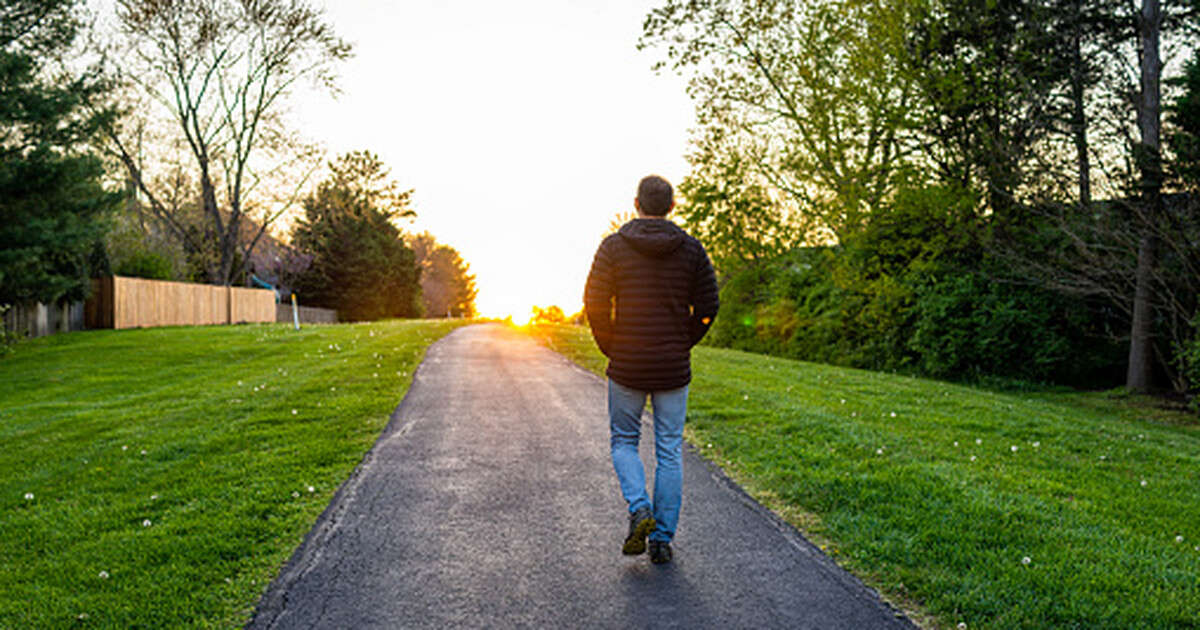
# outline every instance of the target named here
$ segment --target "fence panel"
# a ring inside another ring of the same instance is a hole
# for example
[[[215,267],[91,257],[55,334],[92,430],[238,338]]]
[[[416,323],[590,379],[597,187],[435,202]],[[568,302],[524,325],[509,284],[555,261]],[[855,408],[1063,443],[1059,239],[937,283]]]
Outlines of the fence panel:
[[[251,322],[275,322],[275,294],[269,290],[182,283],[115,276],[95,280],[93,295],[87,306],[88,326],[96,328],[123,328],[192,325],[204,325]]]

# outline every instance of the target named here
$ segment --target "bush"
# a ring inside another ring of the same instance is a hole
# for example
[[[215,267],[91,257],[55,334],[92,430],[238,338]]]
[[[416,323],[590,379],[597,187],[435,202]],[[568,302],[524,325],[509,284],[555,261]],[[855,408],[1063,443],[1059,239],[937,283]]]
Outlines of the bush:
[[[1193,410],[1200,412],[1200,314],[1198,314],[1192,322],[1192,327],[1194,334],[1191,340],[1180,349],[1178,354],[1183,376],[1188,385],[1188,393],[1190,397],[1190,404]]]
[[[907,345],[919,358],[920,372],[937,377],[979,378],[987,376],[1000,376],[1029,381],[1095,386],[1116,384],[1120,377],[1121,349],[1102,328],[1103,314],[1094,312],[1084,301],[978,272],[958,272],[931,279],[918,288],[913,333]]]
[[[131,253],[112,268],[115,275],[160,280],[173,280],[175,276],[174,271],[174,265],[170,259],[159,253],[152,251],[140,251]]]

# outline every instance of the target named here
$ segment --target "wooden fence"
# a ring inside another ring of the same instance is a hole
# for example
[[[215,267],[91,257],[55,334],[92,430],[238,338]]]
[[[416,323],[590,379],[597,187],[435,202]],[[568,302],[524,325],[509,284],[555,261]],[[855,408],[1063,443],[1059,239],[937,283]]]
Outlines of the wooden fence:
[[[84,302],[61,302],[53,304],[34,303],[10,305],[3,313],[3,329],[30,338],[84,329]]]
[[[337,323],[337,311],[332,309],[318,308],[314,307],[298,306],[299,321],[302,323]],[[276,305],[276,321],[284,323],[294,323],[291,303],[280,303]]]
[[[275,294],[268,290],[172,282],[115,276],[93,279],[93,291],[85,306],[85,320],[88,328],[116,328],[224,324],[252,322],[274,322],[276,318]]]

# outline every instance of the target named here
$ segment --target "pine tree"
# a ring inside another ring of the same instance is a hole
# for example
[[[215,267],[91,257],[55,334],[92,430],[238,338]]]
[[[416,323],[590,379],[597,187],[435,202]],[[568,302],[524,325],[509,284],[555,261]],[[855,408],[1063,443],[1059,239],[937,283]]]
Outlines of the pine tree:
[[[95,112],[84,107],[84,99],[105,87],[92,76],[52,77],[46,61],[67,54],[80,28],[75,0],[3,0],[0,4],[0,304],[82,298],[86,293],[93,268],[104,263],[100,241],[106,228],[108,214],[119,205],[121,194],[106,191],[101,184],[103,169],[100,161],[86,149],[101,123],[112,118],[112,111]]]

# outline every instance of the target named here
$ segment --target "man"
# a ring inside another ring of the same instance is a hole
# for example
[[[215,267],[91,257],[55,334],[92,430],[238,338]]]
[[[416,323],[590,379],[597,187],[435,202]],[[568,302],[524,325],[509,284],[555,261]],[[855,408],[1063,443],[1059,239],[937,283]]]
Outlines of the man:
[[[718,311],[718,291],[711,262],[701,243],[665,218],[674,205],[672,188],[665,179],[653,175],[641,179],[635,201],[638,216],[604,240],[597,251],[586,285],[584,301],[588,321],[598,346],[608,358],[608,406],[611,436],[611,457],[629,512],[629,530],[621,551],[629,556],[646,552],[648,537],[651,561],[657,564],[669,562],[681,504],[682,484],[682,436],[690,379],[690,349],[705,335]],[[652,400],[656,461],[653,501],[647,496],[644,469],[638,453],[641,417],[648,396]]]

